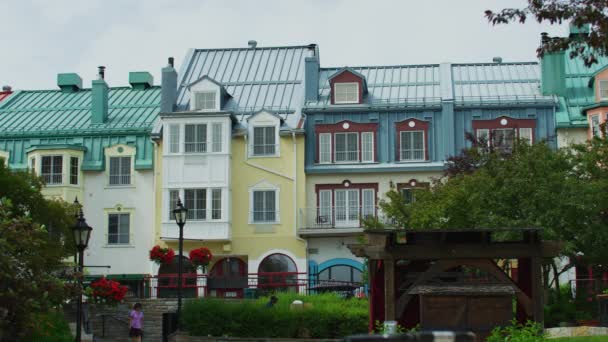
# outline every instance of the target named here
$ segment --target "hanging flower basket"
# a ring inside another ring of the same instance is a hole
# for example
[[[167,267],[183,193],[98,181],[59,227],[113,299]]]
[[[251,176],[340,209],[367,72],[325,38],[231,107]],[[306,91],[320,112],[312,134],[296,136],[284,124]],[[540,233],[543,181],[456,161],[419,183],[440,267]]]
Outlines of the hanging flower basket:
[[[175,255],[174,251],[170,248],[162,248],[158,245],[156,245],[149,251],[150,260],[160,265],[163,264],[168,264],[172,263],[173,260]]]
[[[211,252],[208,248],[204,247],[199,248],[191,250],[189,254],[189,257],[192,264],[198,268],[202,268],[204,270],[211,260],[213,256]]]
[[[121,285],[118,281],[109,280],[104,277],[92,282],[90,286],[86,289],[85,293],[93,303],[114,306],[122,302],[128,290],[128,287]]]

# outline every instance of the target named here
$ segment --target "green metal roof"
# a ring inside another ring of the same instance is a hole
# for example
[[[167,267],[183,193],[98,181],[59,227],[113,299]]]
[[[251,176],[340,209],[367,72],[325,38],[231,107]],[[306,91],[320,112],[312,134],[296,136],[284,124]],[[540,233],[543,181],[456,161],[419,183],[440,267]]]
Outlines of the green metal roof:
[[[136,146],[137,150],[135,165],[137,169],[152,168],[153,148],[149,138],[151,130],[160,110],[160,87],[155,86],[145,89],[136,89],[129,87],[109,87],[109,97],[108,118],[106,122],[97,124],[91,123],[91,89],[84,89],[73,92],[57,90],[41,90],[19,91],[0,103],[0,150],[10,151],[9,165],[14,168],[25,168],[27,149],[44,145],[81,145],[85,151],[83,170],[104,170],[103,148],[120,143]]]
[[[589,81],[598,71],[604,68],[608,65],[608,57],[599,57],[597,63],[590,67],[586,67],[580,58],[570,59],[568,51],[564,55],[565,61],[566,85],[566,96],[559,98],[559,105],[556,112],[556,121],[557,127],[587,127],[588,125],[583,109],[595,104],[595,97],[593,92],[593,88],[589,87]]]

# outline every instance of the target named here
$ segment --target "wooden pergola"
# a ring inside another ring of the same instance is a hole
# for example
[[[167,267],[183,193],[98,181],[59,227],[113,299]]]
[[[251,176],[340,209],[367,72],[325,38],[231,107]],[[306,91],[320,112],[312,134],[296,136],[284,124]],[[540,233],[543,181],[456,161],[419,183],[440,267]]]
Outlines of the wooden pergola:
[[[350,249],[356,256],[368,259],[368,269],[371,292],[370,299],[370,324],[376,321],[396,320],[406,327],[410,327],[420,323],[420,303],[417,292],[412,289],[452,286],[459,283],[463,269],[473,269],[484,275],[483,282],[510,287],[517,300],[517,319],[522,322],[528,319],[543,323],[542,259],[553,258],[559,254],[561,244],[556,242],[542,241],[539,229],[487,229],[453,230],[437,230],[412,231],[406,230],[370,230],[365,233],[367,240],[365,244],[348,245]],[[500,261],[517,259],[517,279],[513,279],[498,265]]]

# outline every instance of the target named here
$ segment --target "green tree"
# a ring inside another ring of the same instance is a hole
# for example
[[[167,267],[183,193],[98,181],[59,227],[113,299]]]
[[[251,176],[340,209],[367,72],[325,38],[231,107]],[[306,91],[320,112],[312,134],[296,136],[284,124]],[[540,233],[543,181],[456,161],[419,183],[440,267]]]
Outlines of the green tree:
[[[570,21],[575,27],[582,27],[588,24],[591,32],[587,35],[578,35],[570,37],[555,37],[541,42],[541,46],[536,50],[539,57],[546,53],[569,50],[571,58],[581,57],[588,66],[597,63],[597,56],[606,56],[608,52],[608,3],[604,0],[528,0],[525,8],[508,8],[497,11],[487,10],[484,14],[490,22],[495,25],[516,22],[523,23],[531,18],[540,23],[547,22],[552,24]]]
[[[31,174],[24,172],[11,172],[0,161],[0,333],[0,341],[27,341],[36,330],[37,322],[36,315],[44,314],[62,304],[70,295],[70,287],[60,277],[61,271],[65,269],[63,261],[72,253],[73,240],[69,231],[74,219],[69,206],[64,202],[45,199],[40,192],[41,182]]]

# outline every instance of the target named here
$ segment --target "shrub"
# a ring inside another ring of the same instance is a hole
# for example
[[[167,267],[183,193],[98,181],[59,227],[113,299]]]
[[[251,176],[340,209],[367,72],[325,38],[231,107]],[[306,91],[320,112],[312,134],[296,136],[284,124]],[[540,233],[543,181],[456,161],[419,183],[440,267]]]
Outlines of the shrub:
[[[345,299],[333,294],[302,296],[293,293],[277,294],[278,302],[272,307],[266,307],[269,298],[263,298],[253,301],[232,301],[216,299],[203,299],[187,302],[184,308],[183,317],[183,323],[187,331],[192,335],[202,336],[267,337],[295,338],[299,337],[322,338],[341,338],[348,335],[367,333],[369,316],[367,299]],[[308,307],[300,309],[290,309],[290,304],[295,300],[302,300]]]
[[[61,312],[57,311],[52,311],[45,314],[38,314],[35,318],[37,322],[32,331],[30,336],[26,338],[26,341],[39,342],[71,342],[74,338],[71,334],[68,323]]]
[[[513,320],[510,326],[493,328],[491,335],[487,338],[486,342],[502,342],[506,341],[513,342],[544,342],[546,337],[542,325],[535,322],[529,321],[524,325],[517,323],[517,321]]]

